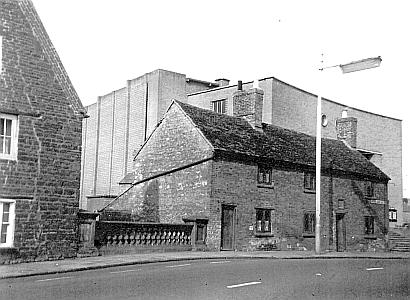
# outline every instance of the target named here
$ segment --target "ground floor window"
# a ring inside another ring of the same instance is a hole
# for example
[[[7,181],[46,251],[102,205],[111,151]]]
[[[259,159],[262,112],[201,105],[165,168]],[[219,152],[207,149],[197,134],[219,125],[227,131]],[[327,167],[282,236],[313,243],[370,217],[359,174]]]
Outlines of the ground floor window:
[[[259,233],[270,233],[271,231],[271,213],[272,209],[256,209],[256,232]]]
[[[304,213],[303,224],[303,230],[305,234],[314,234],[315,232],[315,212],[306,212]]]
[[[1,224],[0,233],[0,247],[13,247],[14,231],[15,208],[15,201],[11,200],[0,199],[0,226]]]
[[[372,216],[365,216],[365,234],[371,235],[374,234],[374,217]]]
[[[196,243],[205,243],[206,239],[207,225],[207,221],[202,221],[197,220],[196,225]]]

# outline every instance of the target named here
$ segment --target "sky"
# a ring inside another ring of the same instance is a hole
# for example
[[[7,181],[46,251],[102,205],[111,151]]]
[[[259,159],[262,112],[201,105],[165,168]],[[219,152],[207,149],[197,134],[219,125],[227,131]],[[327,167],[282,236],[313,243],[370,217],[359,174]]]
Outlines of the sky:
[[[190,78],[212,81],[218,78],[227,78],[233,84],[240,80],[247,81],[272,76],[303,89],[349,106],[403,120],[403,175],[404,197],[410,197],[410,129],[408,84],[410,64],[410,40],[408,36],[410,21],[408,14],[410,3],[406,0],[385,1],[373,0],[349,1],[307,1],[277,0],[227,1],[219,0],[195,1],[77,0],[32,0],[41,19],[84,106],[94,103],[98,97],[125,86],[127,81],[159,68],[186,74]],[[381,55],[383,61],[379,68],[342,75],[338,67],[321,72],[318,67],[343,64],[353,61]]]

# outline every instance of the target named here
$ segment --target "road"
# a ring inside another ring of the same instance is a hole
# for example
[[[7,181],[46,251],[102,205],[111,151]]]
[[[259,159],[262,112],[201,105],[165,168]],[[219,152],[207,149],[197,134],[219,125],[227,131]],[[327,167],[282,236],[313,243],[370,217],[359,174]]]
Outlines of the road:
[[[184,261],[138,265],[68,273],[0,280],[0,299],[34,299],[38,300],[47,299],[410,299],[410,260],[340,259],[277,260],[273,259],[234,259],[232,260],[208,260]]]

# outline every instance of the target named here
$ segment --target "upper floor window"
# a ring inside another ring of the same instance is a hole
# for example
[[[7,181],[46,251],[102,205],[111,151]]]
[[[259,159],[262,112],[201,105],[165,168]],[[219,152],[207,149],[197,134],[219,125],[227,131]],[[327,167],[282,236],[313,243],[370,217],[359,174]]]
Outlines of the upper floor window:
[[[372,235],[374,234],[374,217],[372,216],[365,216],[365,234]]]
[[[226,114],[226,99],[224,99],[222,100],[213,101],[211,102],[212,108],[212,110],[215,112],[223,114]]]
[[[315,183],[316,185],[315,179],[316,181],[315,174],[312,172],[305,172],[304,175],[304,189],[307,190],[311,191],[315,191]]]
[[[271,231],[271,209],[256,209],[256,232],[259,233],[270,233]]]
[[[9,200],[0,199],[0,247],[12,247],[14,238],[14,229],[15,209],[15,201]]]
[[[366,181],[365,188],[365,196],[370,197],[371,197],[371,198],[375,196],[374,191],[374,182],[372,182],[368,181],[367,183]]]
[[[17,122],[18,120],[16,115],[0,114],[0,159],[6,159],[17,160],[17,139],[18,141],[17,130],[18,127]]]
[[[271,185],[272,183],[272,168],[268,166],[262,165],[258,165],[258,183],[261,184]]]
[[[389,222],[397,222],[397,209],[394,208],[390,208],[389,211]]]

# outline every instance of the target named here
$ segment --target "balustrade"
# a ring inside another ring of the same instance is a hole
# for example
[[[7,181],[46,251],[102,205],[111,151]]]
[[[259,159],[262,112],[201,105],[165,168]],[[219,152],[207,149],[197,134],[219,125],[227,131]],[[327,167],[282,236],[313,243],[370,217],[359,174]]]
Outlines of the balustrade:
[[[134,248],[139,249],[156,248],[161,249],[174,248],[172,249],[182,248],[185,250],[191,246],[191,234],[193,225],[181,224],[169,224],[147,223],[120,222],[116,221],[101,221],[96,223],[95,238],[95,243],[97,247],[118,248]]]

